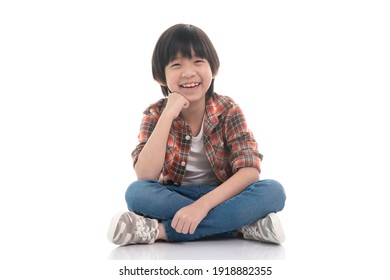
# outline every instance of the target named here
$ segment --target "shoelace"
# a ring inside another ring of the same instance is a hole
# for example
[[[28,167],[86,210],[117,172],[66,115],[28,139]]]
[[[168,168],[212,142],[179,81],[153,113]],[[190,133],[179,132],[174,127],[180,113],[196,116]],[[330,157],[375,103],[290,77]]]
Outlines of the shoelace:
[[[255,223],[244,227],[243,229],[243,233],[253,237],[260,238],[262,238],[263,232],[261,226],[259,227],[258,228],[257,223]]]
[[[151,227],[150,223],[147,223],[146,219],[142,218],[136,220],[136,227],[137,229],[135,233],[135,237],[139,239],[143,242],[149,241],[152,239],[151,232]]]

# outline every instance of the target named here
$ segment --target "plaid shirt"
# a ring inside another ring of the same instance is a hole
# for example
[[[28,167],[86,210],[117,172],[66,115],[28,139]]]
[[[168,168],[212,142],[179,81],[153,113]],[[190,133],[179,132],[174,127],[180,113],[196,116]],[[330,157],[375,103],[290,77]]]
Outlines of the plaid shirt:
[[[230,97],[220,95],[213,93],[211,97],[206,100],[206,113],[203,128],[204,132],[203,139],[204,147],[206,155],[216,175],[222,183],[227,180],[242,167],[252,167],[256,168],[260,171],[260,164],[262,156],[258,151],[256,142],[251,131],[247,127],[246,121],[241,109]],[[180,115],[173,122],[168,136],[166,150],[165,159],[162,170],[162,184],[169,185],[180,185],[185,174],[187,161],[190,153],[192,136],[190,127],[186,123]],[[139,142],[132,154],[134,165],[136,164],[139,154],[152,133],[156,125],[158,120],[166,105],[168,99],[164,98],[147,108],[144,113],[138,138]]]

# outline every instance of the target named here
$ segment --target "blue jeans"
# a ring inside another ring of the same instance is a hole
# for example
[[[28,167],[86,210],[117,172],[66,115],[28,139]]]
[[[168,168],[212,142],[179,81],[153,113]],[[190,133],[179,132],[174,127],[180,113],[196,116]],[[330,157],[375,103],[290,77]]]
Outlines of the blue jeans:
[[[237,229],[254,222],[264,217],[271,212],[277,212],[282,210],[284,206],[286,197],[282,185],[276,181],[272,180],[261,180],[250,185],[236,196],[222,203],[209,211],[208,215],[202,220],[193,234],[186,234],[178,233],[171,226],[172,219],[178,210],[192,203],[218,186],[195,185],[173,186],[169,186],[162,185],[157,181],[142,180],[133,182],[128,188],[125,196],[127,204],[129,210],[146,217],[157,219],[162,223],[169,241],[173,242],[194,240],[207,237],[220,236],[233,236],[237,235]]]

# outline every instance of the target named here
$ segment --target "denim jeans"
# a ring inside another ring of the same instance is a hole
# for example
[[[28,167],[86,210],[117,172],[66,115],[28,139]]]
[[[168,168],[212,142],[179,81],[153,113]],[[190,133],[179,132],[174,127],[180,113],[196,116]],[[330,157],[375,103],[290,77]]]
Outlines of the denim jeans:
[[[128,187],[125,197],[127,204],[129,210],[146,217],[157,219],[162,223],[169,241],[173,242],[194,240],[207,237],[222,236],[233,236],[237,235],[237,229],[254,222],[264,217],[271,212],[277,212],[282,210],[284,206],[286,197],[282,185],[276,181],[272,180],[261,180],[250,185],[239,194],[224,202],[209,211],[208,215],[202,220],[193,234],[184,234],[176,232],[171,226],[172,219],[178,210],[192,203],[218,186],[194,185],[172,186],[161,185],[158,181],[140,180],[133,183]]]

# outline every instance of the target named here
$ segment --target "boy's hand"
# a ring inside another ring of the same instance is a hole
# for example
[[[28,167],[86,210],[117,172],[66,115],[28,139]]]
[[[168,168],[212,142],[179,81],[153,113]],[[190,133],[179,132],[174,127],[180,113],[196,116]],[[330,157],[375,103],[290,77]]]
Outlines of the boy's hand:
[[[177,118],[180,113],[184,108],[188,108],[190,103],[189,102],[184,96],[178,93],[174,92],[171,92],[168,97],[168,101],[165,109],[164,112],[169,113],[172,117],[173,119]]]
[[[208,213],[208,211],[204,209],[206,208],[194,203],[180,209],[175,215],[172,221],[171,225],[178,233],[189,234],[193,234],[199,224],[206,216]]]

